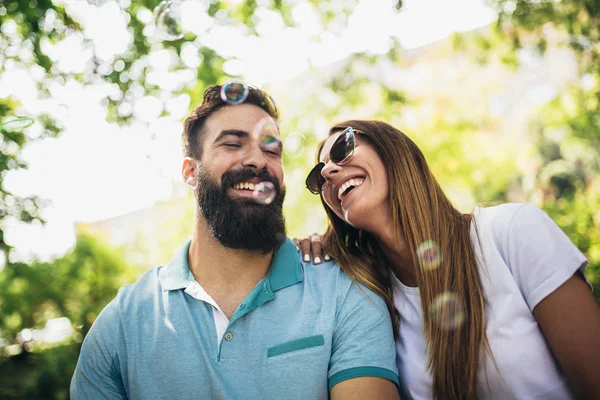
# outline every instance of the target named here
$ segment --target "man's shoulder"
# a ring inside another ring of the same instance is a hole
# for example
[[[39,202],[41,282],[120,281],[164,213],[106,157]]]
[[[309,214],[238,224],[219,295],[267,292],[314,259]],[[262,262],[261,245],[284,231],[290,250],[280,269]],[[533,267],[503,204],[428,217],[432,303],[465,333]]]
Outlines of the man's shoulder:
[[[338,298],[337,301],[344,302],[349,295],[359,301],[374,302],[378,304],[382,302],[381,298],[368,288],[357,280],[352,278],[344,272],[340,266],[333,260],[316,265],[310,262],[302,262],[304,269],[304,276],[306,284],[315,287],[317,292],[323,295],[327,295],[336,294]]]
[[[314,264],[311,262],[306,262],[302,261],[305,279],[317,282],[325,283],[346,284],[352,282],[351,278],[346,274],[334,260],[326,261],[319,264]]]
[[[139,306],[152,301],[158,291],[160,291],[160,283],[158,277],[159,272],[162,266],[158,266],[147,271],[135,282],[121,287],[112,303],[121,310],[126,310],[132,307],[139,307]]]

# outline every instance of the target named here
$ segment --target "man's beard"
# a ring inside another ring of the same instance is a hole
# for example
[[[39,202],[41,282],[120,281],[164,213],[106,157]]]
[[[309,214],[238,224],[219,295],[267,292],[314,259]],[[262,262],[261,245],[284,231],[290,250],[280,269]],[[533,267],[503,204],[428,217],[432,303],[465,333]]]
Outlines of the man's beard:
[[[199,209],[209,228],[209,232],[224,246],[228,248],[258,251],[265,254],[278,249],[285,240],[285,221],[282,208],[286,190],[280,186],[278,181],[265,171],[259,173],[251,169],[245,169],[227,172],[221,177],[221,186],[205,172],[201,166],[197,170],[197,180],[198,184],[196,191]],[[241,198],[231,199],[227,193],[234,185],[257,177],[263,182],[268,181],[274,185],[276,196],[269,204],[260,204],[250,198]]]

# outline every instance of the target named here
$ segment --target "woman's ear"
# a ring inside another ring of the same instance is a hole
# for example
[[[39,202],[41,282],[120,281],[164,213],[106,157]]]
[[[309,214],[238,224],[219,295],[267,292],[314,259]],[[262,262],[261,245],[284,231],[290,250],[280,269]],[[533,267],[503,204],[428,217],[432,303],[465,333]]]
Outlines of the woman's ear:
[[[197,185],[196,173],[196,169],[199,163],[194,159],[190,157],[185,157],[182,164],[182,175],[184,182],[191,186],[195,188]]]

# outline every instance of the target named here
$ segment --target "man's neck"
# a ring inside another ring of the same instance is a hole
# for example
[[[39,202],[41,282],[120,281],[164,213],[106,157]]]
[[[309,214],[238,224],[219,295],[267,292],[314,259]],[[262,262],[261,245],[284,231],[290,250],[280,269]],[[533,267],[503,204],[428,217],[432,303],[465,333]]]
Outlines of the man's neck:
[[[197,282],[201,284],[213,298],[213,293],[229,291],[232,295],[239,294],[247,295],[258,282],[268,273],[273,257],[273,252],[265,254],[258,252],[239,249],[232,249],[224,247],[215,237],[210,234],[207,226],[201,220],[195,227],[188,255],[188,261],[191,271]]]

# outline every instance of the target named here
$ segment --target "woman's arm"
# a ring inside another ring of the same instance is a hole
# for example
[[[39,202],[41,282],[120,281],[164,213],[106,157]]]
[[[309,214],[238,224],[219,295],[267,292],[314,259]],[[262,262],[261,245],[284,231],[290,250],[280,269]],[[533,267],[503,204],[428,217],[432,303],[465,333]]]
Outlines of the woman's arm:
[[[577,396],[582,399],[600,399],[600,307],[590,290],[590,287],[578,271],[553,292],[542,300],[533,310],[533,314],[537,321],[554,354],[568,379],[571,387]]]

